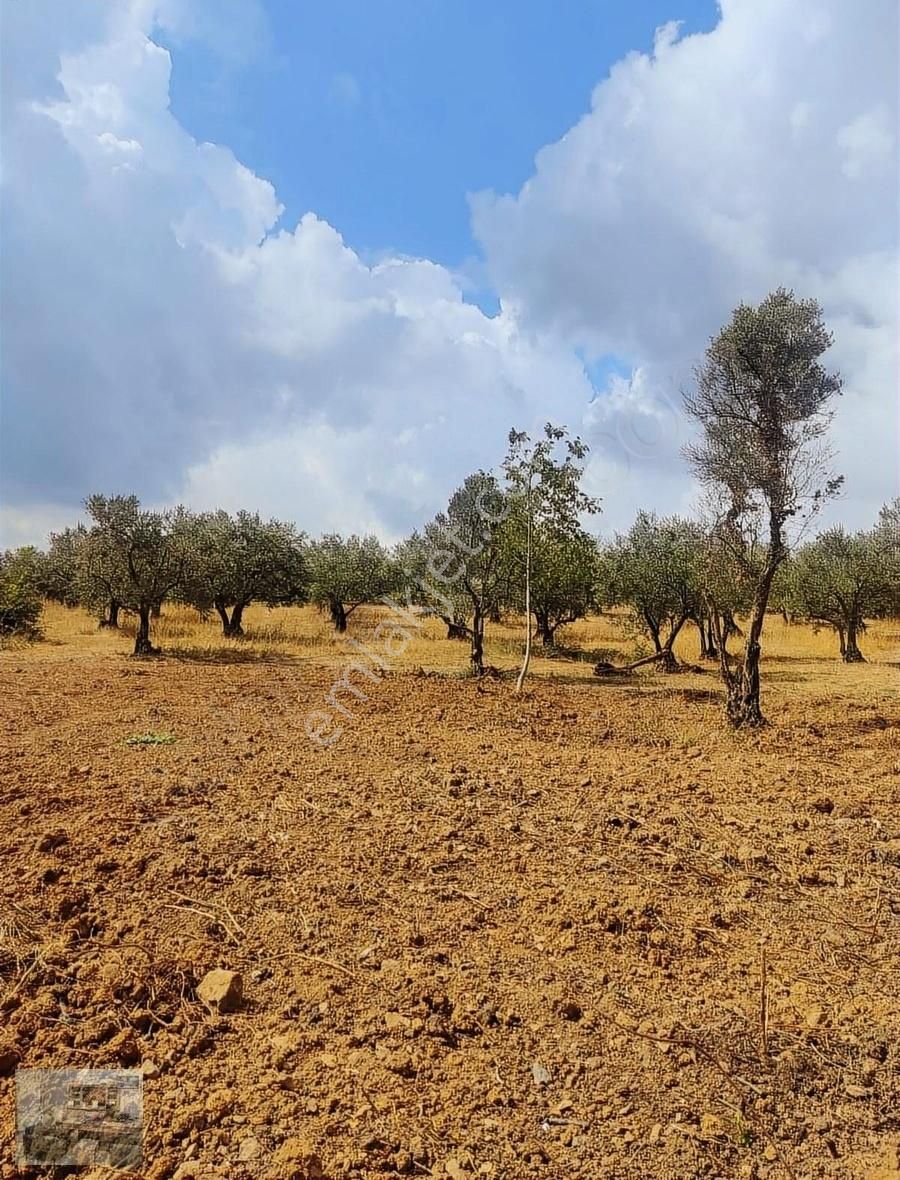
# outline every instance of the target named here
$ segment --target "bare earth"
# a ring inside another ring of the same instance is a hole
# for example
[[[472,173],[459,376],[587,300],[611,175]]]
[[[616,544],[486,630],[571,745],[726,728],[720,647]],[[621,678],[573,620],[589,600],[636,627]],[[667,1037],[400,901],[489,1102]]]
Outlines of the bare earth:
[[[127,639],[82,633],[0,655],[0,1161],[12,1160],[15,1066],[145,1066],[145,1178],[422,1176],[565,1180],[900,1178],[900,895],[900,713],[896,665],[889,659],[850,669],[832,659],[783,656],[764,663],[765,708],[775,724],[755,735],[724,730],[716,673],[653,674],[602,683],[563,663],[543,666],[520,698],[507,680],[480,683],[401,668],[353,700],[342,739],[326,751],[307,740],[303,718],[328,695],[340,650],[296,656],[263,649],[236,663],[215,646],[138,662],[126,656]],[[243,974],[244,1004],[228,1016],[209,1013],[193,989],[214,966]],[[127,738],[150,733],[176,737],[172,744],[128,745]],[[1,1180],[19,1174],[2,1161]]]

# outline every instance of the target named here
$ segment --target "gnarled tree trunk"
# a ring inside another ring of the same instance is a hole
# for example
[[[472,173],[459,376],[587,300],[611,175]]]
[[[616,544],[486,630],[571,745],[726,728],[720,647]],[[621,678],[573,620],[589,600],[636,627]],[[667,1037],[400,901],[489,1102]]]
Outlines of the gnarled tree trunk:
[[[761,711],[759,666],[761,651],[760,641],[772,582],[780,559],[777,555],[781,553],[782,547],[780,532],[773,525],[771,547],[776,556],[769,559],[764,570],[754,596],[741,666],[735,674],[731,672],[723,655],[722,661],[727,688],[727,715],[734,726],[759,726],[765,724],[765,719]],[[732,633],[741,634],[730,612],[726,610],[723,614],[723,638]]]
[[[658,654],[662,652],[663,648],[660,636],[660,627],[656,620],[645,612],[641,612],[646,626],[654,645],[654,651]]]
[[[214,605],[222,623],[224,637],[240,637],[244,635],[242,624],[242,615],[245,604],[239,603],[234,605],[230,618],[224,601],[216,600]]]
[[[859,620],[852,616],[848,621],[847,630],[846,643],[842,650],[842,655],[845,662],[866,662],[858,646],[857,639],[857,635],[860,628]]]
[[[139,606],[138,613],[139,623],[135,640],[134,655],[150,655],[155,651],[150,642],[150,626],[151,604],[143,603]]]
[[[115,599],[111,599],[109,602],[106,616],[99,621],[99,628],[105,628],[118,629],[119,625],[119,620],[120,603]]]
[[[707,658],[713,660],[718,658],[718,653],[715,632],[712,617],[707,614],[706,623],[706,634]]]
[[[536,629],[542,645],[546,647],[552,647],[555,643],[555,634],[558,624],[551,624],[548,612],[544,611],[535,611]]]
[[[329,609],[332,621],[338,633],[344,633],[347,629],[347,613],[342,602],[332,599],[329,603]]]
[[[479,607],[475,609],[471,633],[471,648],[470,659],[473,673],[477,675],[483,674],[484,668],[483,650],[484,638],[484,616]]]

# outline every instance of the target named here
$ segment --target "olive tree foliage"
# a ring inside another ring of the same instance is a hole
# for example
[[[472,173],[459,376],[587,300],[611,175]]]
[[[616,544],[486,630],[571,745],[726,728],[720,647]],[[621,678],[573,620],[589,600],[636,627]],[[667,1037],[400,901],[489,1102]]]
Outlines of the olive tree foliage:
[[[375,536],[352,536],[344,538],[336,534],[328,534],[310,544],[307,551],[309,582],[309,597],[320,609],[328,611],[337,632],[346,632],[349,617],[362,603],[374,603],[391,594],[396,587],[398,578],[396,565],[390,553]]]
[[[830,453],[822,440],[830,419],[829,402],[842,389],[839,375],[827,371],[820,360],[832,343],[818,304],[780,288],[756,306],[740,305],[707,349],[704,362],[696,369],[694,389],[684,397],[686,412],[699,426],[699,439],[685,449],[693,471],[715,507],[714,533],[721,550],[738,566],[752,591],[744,650],[739,665],[731,667],[717,634],[728,719],[736,726],[762,724],[759,668],[763,625],[774,577],[789,554],[792,530],[807,524],[828,497],[834,495],[842,482],[829,474]]]
[[[424,530],[424,544],[428,552],[427,573],[431,580],[430,596],[444,618],[465,621],[471,645],[470,656],[472,670],[477,676],[484,672],[484,629],[486,620],[503,607],[508,583],[504,529],[510,509],[510,498],[492,474],[480,471],[469,476],[451,497],[446,510],[437,514]]]
[[[190,516],[186,522],[189,548],[180,597],[205,615],[214,609],[219,617],[225,637],[243,637],[243,611],[255,600],[271,607],[305,601],[308,580],[303,537],[292,524],[275,520],[263,521],[257,512],[239,511],[235,516],[220,510]]]
[[[42,588],[45,597],[69,607],[77,606],[80,600],[79,585],[80,558],[87,535],[87,530],[82,524],[50,535],[48,549],[44,558]]]
[[[12,550],[8,550],[0,554],[0,637],[18,636],[31,639],[39,636],[39,624],[42,608],[42,585],[44,574],[44,555],[34,547],[28,546]]]
[[[138,615],[134,655],[145,655],[154,652],[150,639],[150,621],[153,608],[168,598],[183,582],[190,546],[189,515],[182,509],[151,511],[142,509],[136,496],[114,496],[92,495],[84,503],[92,523],[78,551],[78,580],[82,605],[100,608],[109,603]]]
[[[556,628],[584,616],[594,605],[596,548],[581,524],[581,517],[601,511],[599,502],[580,488],[588,447],[578,438],[569,439],[566,429],[546,423],[542,437],[534,441],[525,433],[511,429],[508,438],[508,451],[503,467],[507,484],[509,511],[504,531],[506,565],[510,576],[508,598],[525,616],[525,654],[516,687],[519,692],[527,674],[531,654],[532,618],[534,614],[543,644],[553,644]]]
[[[661,519],[652,513],[640,512],[629,531],[618,535],[605,553],[605,592],[613,604],[629,606],[635,623],[652,641],[655,654],[667,671],[678,667],[673,650],[675,640],[687,621],[698,617],[703,609],[703,584],[705,541],[702,529],[695,523],[675,516]]]
[[[596,540],[581,528],[569,538],[562,537],[555,530],[537,524],[534,531],[533,564],[531,579],[531,610],[535,620],[537,634],[543,646],[552,647],[556,642],[556,632],[560,627],[584,618],[600,609],[598,590],[598,572],[599,554]]]
[[[873,539],[894,577],[893,592],[889,597],[886,607],[882,612],[886,615],[900,615],[900,496],[882,507],[873,531]]]
[[[442,569],[432,570],[432,548],[424,534],[417,530],[394,548],[394,558],[398,573],[398,588],[403,594],[407,605],[420,607],[426,614],[441,620],[446,626],[448,639],[469,640],[471,636],[467,620],[469,615],[469,600],[464,594],[445,584]]]
[[[858,635],[865,630],[866,620],[890,614],[896,605],[900,575],[900,564],[897,553],[879,537],[878,531],[848,533],[840,526],[824,532],[797,552],[786,566],[784,596],[789,610],[796,616],[816,624],[830,625],[838,635],[841,658],[846,662],[864,662],[858,643]]]

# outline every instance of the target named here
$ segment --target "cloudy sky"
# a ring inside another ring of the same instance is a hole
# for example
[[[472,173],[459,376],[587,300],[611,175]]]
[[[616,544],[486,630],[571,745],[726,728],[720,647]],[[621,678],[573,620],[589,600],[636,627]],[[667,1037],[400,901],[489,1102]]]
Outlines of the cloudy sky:
[[[457,0],[332,0],[7,0],[3,5],[2,137],[1,544],[41,543],[48,530],[72,521],[88,492],[136,491],[147,503],[254,508],[295,521],[308,532],[373,530],[393,540],[438,509],[465,473],[500,461],[509,428],[563,422],[591,443],[590,487],[604,499],[603,532],[626,525],[638,507],[689,512],[695,494],[679,452],[688,435],[678,407],[693,365],[733,307],[783,284],[820,300],[836,341],[829,359],[845,378],[832,438],[847,484],[839,518],[863,526],[898,489],[898,7],[895,0],[573,0],[569,3]]]

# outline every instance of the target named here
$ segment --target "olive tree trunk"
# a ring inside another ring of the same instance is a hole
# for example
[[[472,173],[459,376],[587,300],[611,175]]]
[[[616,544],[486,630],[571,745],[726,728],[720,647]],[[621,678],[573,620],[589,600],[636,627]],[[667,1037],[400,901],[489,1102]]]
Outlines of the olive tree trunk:
[[[761,711],[759,666],[761,651],[760,640],[773,579],[779,560],[770,558],[765,567],[754,596],[741,664],[736,673],[732,673],[723,655],[722,666],[727,672],[727,712],[729,719],[735,727],[765,725],[765,719]],[[723,634],[739,632],[729,611],[724,613]],[[780,552],[780,538],[776,538],[773,548]]]
[[[857,636],[859,629],[859,620],[852,616],[848,621],[847,625],[846,642],[843,648],[842,653],[844,662],[865,662],[865,659],[858,646],[857,640]]]
[[[242,626],[242,615],[245,604],[239,603],[234,605],[230,618],[224,601],[217,600],[214,605],[222,623],[224,637],[242,637],[244,633]]]
[[[470,660],[473,673],[477,675],[483,674],[484,668],[483,648],[484,642],[484,615],[480,606],[475,608],[471,633],[471,647]]]
[[[111,599],[108,604],[107,612],[106,616],[101,619],[99,624],[100,628],[105,628],[118,629],[119,625],[119,621],[120,603],[115,599]]]
[[[551,624],[548,613],[543,611],[536,611],[535,616],[537,627],[537,633],[543,646],[548,647],[554,646],[555,642],[555,634],[558,624]]]
[[[134,655],[148,655],[153,653],[155,649],[151,646],[150,637],[150,626],[151,604],[141,604],[138,609],[139,622],[135,640]]]

